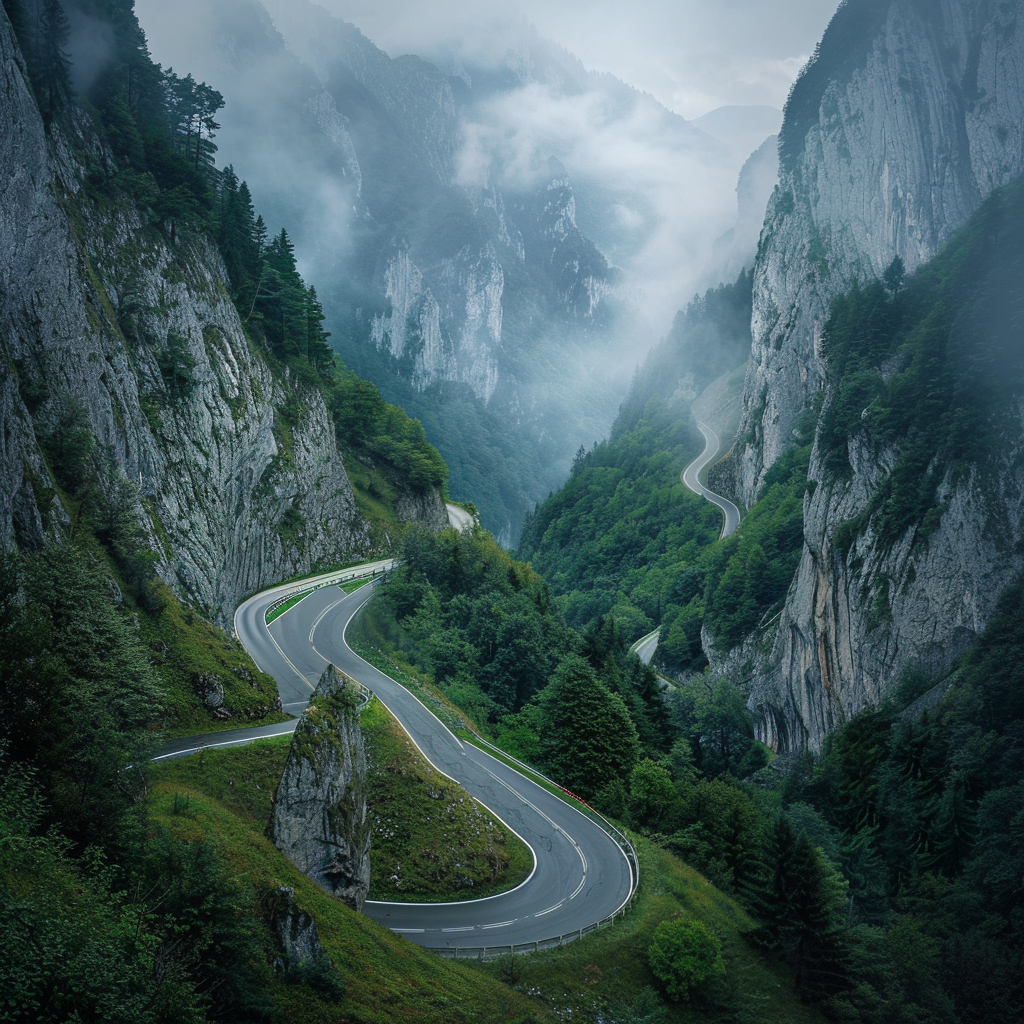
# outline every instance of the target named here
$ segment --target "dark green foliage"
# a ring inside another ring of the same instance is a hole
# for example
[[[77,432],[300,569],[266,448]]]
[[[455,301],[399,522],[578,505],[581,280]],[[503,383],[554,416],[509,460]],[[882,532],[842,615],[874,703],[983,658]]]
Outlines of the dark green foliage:
[[[4,5],[12,15],[12,24],[19,39],[28,69],[30,82],[40,111],[45,121],[50,122],[69,101],[71,90],[68,56],[66,52],[69,30],[68,18],[59,0],[7,0]]]
[[[1022,823],[1024,814],[1024,706],[1020,665],[1024,664],[1024,585],[1016,584],[1003,596],[997,613],[936,710],[904,720],[897,704],[862,713],[832,735],[814,772],[790,792],[812,802],[848,884],[845,934],[799,947],[798,928],[784,938],[787,917],[780,911],[779,893],[796,889],[815,874],[806,865],[807,854],[778,826],[775,847],[792,846],[792,853],[776,862],[804,865],[795,879],[777,874],[769,887],[760,886],[760,914],[774,940],[808,958],[801,970],[809,991],[829,991],[834,1012],[853,1020],[1013,1021],[1018,1016],[1024,946],[1021,932]],[[804,921],[823,915],[825,907],[809,901],[801,896]],[[909,681],[900,693],[912,700],[922,687]]]
[[[777,948],[783,957],[795,970],[798,988],[808,998],[818,1002],[848,987],[845,947],[842,926],[845,907],[845,882],[820,850],[813,846],[804,832],[795,837],[788,818],[783,816],[778,819],[769,849],[768,862],[772,867],[767,884],[761,891],[761,905],[757,908],[764,924],[760,935]]]
[[[515,562],[481,531],[466,535],[450,531],[437,535],[420,532],[409,535],[404,546],[406,565],[392,573],[381,597],[408,636],[409,650],[443,688],[471,679],[493,703],[496,713],[517,711],[543,686],[561,658],[573,647],[574,638],[553,612],[545,583],[526,566]]]
[[[677,393],[682,385],[699,388],[746,357],[749,347],[751,276],[745,272],[734,285],[718,287],[695,299],[679,317],[670,335],[638,373],[608,441],[577,454],[569,482],[527,518],[519,549],[549,579],[570,624],[582,629],[599,616],[611,616],[631,642],[660,624],[657,664],[673,671],[699,670],[706,663],[701,644],[701,626],[709,626],[719,646],[732,647],[748,636],[784,597],[797,565],[802,544],[802,508],[810,446],[794,449],[773,468],[759,500],[735,538],[715,546],[721,526],[720,512],[683,486],[679,473],[700,451],[703,443],[691,423],[687,400]]]
[[[740,642],[783,601],[798,564],[803,544],[803,501],[810,447],[791,450],[774,464],[766,479],[760,495],[736,534],[709,551],[702,560],[708,582],[705,593],[705,621],[718,644],[728,648]]]
[[[145,729],[159,712],[159,694],[143,650],[125,618],[113,603],[110,579],[71,545],[63,544],[21,561],[4,558],[0,655],[0,735],[13,759],[34,764],[48,802],[67,834],[82,843],[103,841],[139,796],[139,774],[126,769],[141,758],[147,745]]]
[[[123,891],[111,891],[115,878],[94,850],[90,858],[77,861],[69,853],[69,844],[54,830],[42,831],[47,812],[30,769],[0,758],[0,913],[5,925],[0,931],[0,989],[3,993],[2,1019],[12,1021],[62,1022],[71,1019],[112,1021],[116,1024],[154,1024],[173,1021],[191,1024],[205,1019],[194,984],[172,959],[161,956],[174,948],[163,946],[154,934],[152,908]]]
[[[672,920],[662,922],[655,930],[652,942],[647,952],[647,959],[652,971],[664,987],[669,997],[675,1000],[687,1000],[692,991],[713,975],[726,973],[722,960],[720,939],[699,921]]]
[[[537,762],[562,783],[591,798],[613,781],[626,779],[641,752],[658,757],[671,745],[671,729],[655,676],[631,656],[611,619],[601,622],[583,638],[568,629],[554,610],[546,585],[528,566],[514,561],[481,529],[473,533],[411,534],[404,544],[405,565],[392,572],[377,602],[384,612],[379,627],[383,640],[400,648],[420,668],[428,672],[450,699],[476,716],[480,725],[496,724],[500,742],[520,756]]]
[[[561,663],[550,679],[540,698],[541,749],[544,763],[559,782],[588,801],[614,780],[628,776],[636,762],[639,752],[638,736],[624,704],[619,696],[610,692],[598,679],[596,673],[580,658],[571,656]]]
[[[169,67],[164,73],[165,90],[169,121],[180,151],[185,160],[198,172],[202,169],[212,170],[215,147],[211,141],[219,127],[213,117],[224,105],[223,96],[205,83],[196,82],[190,73],[180,79]]]
[[[580,629],[601,616],[630,619],[629,642],[636,639],[669,616],[669,606],[679,609],[704,590],[703,577],[687,595],[676,586],[679,575],[697,567],[700,550],[714,540],[720,527],[717,511],[684,487],[679,476],[685,466],[700,450],[701,444],[680,409],[654,397],[637,425],[614,441],[599,444],[582,461],[563,489],[537,508],[524,527],[519,554],[530,561],[550,580],[569,622]]]
[[[238,884],[210,843],[186,843],[154,825],[149,834],[107,832],[103,837],[107,844],[121,840],[116,864],[94,846],[76,858],[57,828],[43,829],[54,813],[40,796],[35,773],[23,764],[0,756],[0,911],[5,925],[0,931],[0,991],[4,992],[3,1019],[41,1021],[100,1020],[130,1024],[197,1024],[202,1021],[273,1020],[267,937],[250,889]],[[294,979],[315,989],[322,981],[316,977]]]
[[[64,400],[60,415],[54,427],[41,441],[56,482],[71,495],[77,495],[92,478],[95,471],[95,460],[97,445],[86,410],[78,400],[70,397]]]
[[[157,354],[157,361],[161,374],[169,389],[172,401],[176,401],[187,396],[193,387],[192,372],[196,365],[196,359],[189,353],[188,340],[173,331],[169,331],[166,344]]]
[[[538,508],[525,527],[520,552],[549,578],[570,623],[580,628],[603,614],[622,623],[632,641],[661,623],[658,663],[672,670],[699,669],[705,663],[700,641],[702,624],[709,626],[717,643],[727,648],[743,640],[783,600],[799,561],[803,541],[802,524],[803,500],[810,447],[793,449],[772,468],[759,499],[735,536],[714,545],[720,526],[720,512],[681,485],[678,473],[701,449],[678,409],[675,413],[659,399],[652,399],[635,427],[588,453],[563,489]]]
[[[864,515],[836,540],[843,550],[869,519],[882,540],[891,544],[911,528],[924,540],[938,523],[937,489],[946,472],[964,472],[970,464],[985,470],[1013,411],[1011,402],[1024,391],[1024,297],[1024,258],[1014,226],[1024,218],[1024,183],[1019,181],[990,197],[969,223],[950,241],[941,254],[907,280],[895,259],[882,281],[856,287],[834,302],[824,339],[831,393],[823,411],[817,440],[829,473],[838,479],[850,476],[849,446],[854,440],[874,451],[896,449],[897,463],[876,490]]]

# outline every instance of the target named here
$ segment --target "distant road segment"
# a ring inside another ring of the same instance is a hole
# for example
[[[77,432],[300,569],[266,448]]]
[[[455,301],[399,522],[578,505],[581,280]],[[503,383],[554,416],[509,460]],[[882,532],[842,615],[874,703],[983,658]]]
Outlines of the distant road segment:
[[[701,455],[686,467],[681,474],[682,483],[689,489],[714,504],[722,510],[724,517],[724,524],[720,535],[720,539],[730,536],[739,526],[741,517],[739,508],[730,500],[710,490],[700,482],[699,475],[706,466],[715,459],[720,449],[720,441],[716,432],[710,426],[697,419],[696,424],[705,438],[705,447]]]
[[[448,502],[446,505],[449,522],[452,527],[460,532],[467,532],[472,530],[475,524],[475,519],[469,512],[454,503]]]
[[[643,664],[649,665],[658,646],[660,627],[638,640],[631,647],[632,652],[636,655]]]

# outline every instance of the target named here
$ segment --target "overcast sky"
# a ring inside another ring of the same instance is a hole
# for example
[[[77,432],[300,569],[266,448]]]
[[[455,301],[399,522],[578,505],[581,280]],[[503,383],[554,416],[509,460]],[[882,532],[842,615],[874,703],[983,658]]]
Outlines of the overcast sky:
[[[656,96],[666,106],[685,117],[694,118],[720,106],[732,104],[766,104],[782,107],[794,76],[815,47],[838,4],[838,0],[629,0],[519,0],[518,8],[546,36],[573,52],[591,70],[607,71]],[[319,0],[325,6],[361,28],[368,37],[393,56],[427,47],[433,39],[446,40],[490,11],[506,18],[517,5],[499,0]]]

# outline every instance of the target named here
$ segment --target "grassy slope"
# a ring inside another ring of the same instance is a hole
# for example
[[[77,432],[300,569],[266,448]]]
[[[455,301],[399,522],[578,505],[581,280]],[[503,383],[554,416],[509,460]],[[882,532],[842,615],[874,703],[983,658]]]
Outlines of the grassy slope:
[[[461,964],[453,963],[418,947],[351,910],[312,883],[268,842],[254,824],[237,812],[254,798],[256,778],[240,773],[235,785],[250,790],[241,798],[222,802],[205,794],[202,788],[185,786],[166,777],[150,790],[150,813],[184,840],[214,842],[241,882],[252,889],[257,899],[265,898],[281,886],[294,887],[297,906],[315,916],[320,939],[347,983],[347,994],[338,1005],[329,1005],[307,990],[281,985],[274,992],[288,1019],[316,1024],[343,1021],[365,1024],[392,1024],[395,1020],[442,1024],[471,1024],[479,1021],[520,1022],[532,1009],[526,998],[489,979],[485,980]]]
[[[699,1021],[723,1019],[759,1021],[768,1019],[816,1024],[824,1019],[816,1009],[804,1006],[797,996],[791,972],[774,958],[753,948],[741,935],[755,924],[739,905],[666,850],[632,834],[640,861],[641,883],[635,908],[616,926],[560,949],[478,965],[482,972],[532,996],[564,1019],[616,1023],[643,1019],[646,1005],[661,1007],[671,1021]],[[646,962],[646,952],[658,923],[679,915],[701,921],[722,939],[726,975],[689,1005],[666,1006]],[[380,619],[364,613],[354,623],[361,655],[372,657],[381,669],[415,685],[422,698],[436,707],[442,699],[430,680],[415,673],[401,653],[375,646],[389,647]],[[450,726],[457,728],[467,717],[444,701]],[[459,732],[469,740],[464,724]]]
[[[426,902],[476,898],[512,889],[527,877],[534,864],[528,848],[491,816],[481,811],[464,791],[430,767],[417,752],[393,717],[377,702],[372,702],[360,715],[369,762],[370,812],[374,819],[371,891],[373,898]],[[157,781],[212,798],[261,835],[269,818],[273,796],[283,768],[291,738],[285,737],[235,749],[202,751],[195,756],[166,762],[153,770]]]
[[[803,1005],[796,994],[791,974],[779,963],[755,950],[741,935],[754,924],[739,905],[669,853],[647,840],[634,838],[640,861],[641,883],[636,907],[616,926],[562,948],[535,955],[481,965],[481,972],[512,983],[513,988],[529,993],[564,1019],[591,1021],[636,1021],[660,1003],[668,1015],[658,1020],[688,1022],[715,1020],[763,1021],[770,1020],[817,1024],[824,1019],[817,1010]],[[702,992],[694,992],[690,1002],[665,1007],[656,993],[657,982],[647,966],[646,953],[657,924],[677,916],[701,921],[721,938],[726,973]]]
[[[680,915],[701,920],[721,937],[727,974],[690,1003],[669,1008],[671,1021],[718,1020],[724,1009],[750,1021],[768,1019],[815,1024],[822,1019],[817,1012],[800,1004],[788,971],[751,947],[741,935],[752,923],[743,910],[675,857],[650,842],[638,840],[642,884],[635,908],[620,924],[559,950],[485,964],[456,964],[421,949],[357,915],[316,887],[274,849],[262,834],[289,741],[280,739],[229,750],[207,752],[155,768],[150,797],[151,813],[184,839],[213,841],[241,878],[260,896],[281,885],[294,886],[298,905],[315,916],[320,937],[348,983],[348,993],[340,1007],[330,1008],[305,990],[283,986],[276,992],[292,1019],[313,1022],[343,1020],[365,1022],[417,1021],[476,1022],[565,1019],[592,1021],[613,1010],[606,1020],[627,1020],[617,1012],[647,999],[664,1006],[654,991],[656,983],[646,964],[646,951],[658,922]],[[418,803],[409,798],[391,820],[397,832],[411,830],[437,804],[422,790]]]
[[[361,717],[369,756],[369,798],[373,822],[371,891],[375,899],[441,901],[483,897],[503,892],[521,883],[533,869],[533,859],[528,847],[479,806],[461,789],[423,761],[400,726],[377,701],[366,709]]]

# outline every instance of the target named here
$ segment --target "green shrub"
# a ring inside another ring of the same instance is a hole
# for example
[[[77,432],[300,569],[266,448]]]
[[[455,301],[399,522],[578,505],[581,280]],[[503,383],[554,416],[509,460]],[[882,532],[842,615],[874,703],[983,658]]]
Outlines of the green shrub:
[[[647,952],[648,963],[670,997],[677,1000],[688,1000],[691,991],[713,975],[724,974],[725,970],[721,955],[721,943],[717,936],[699,921],[672,920],[663,922],[655,929],[653,941]]]

